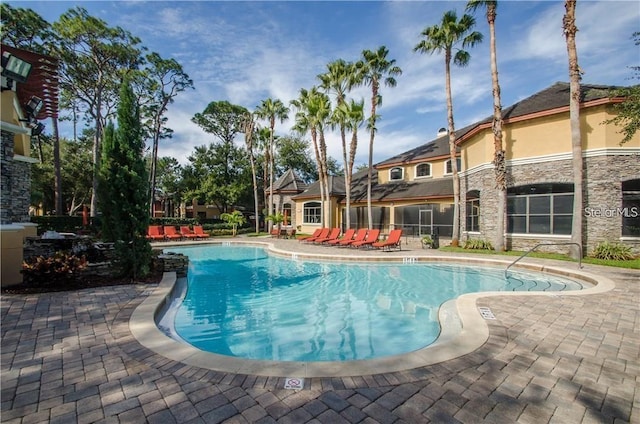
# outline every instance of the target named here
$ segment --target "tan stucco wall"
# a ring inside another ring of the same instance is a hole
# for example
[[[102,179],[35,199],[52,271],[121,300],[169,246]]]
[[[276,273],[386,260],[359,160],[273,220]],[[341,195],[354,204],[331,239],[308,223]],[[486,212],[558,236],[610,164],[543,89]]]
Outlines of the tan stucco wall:
[[[21,283],[23,280],[20,271],[22,269],[24,238],[24,227],[17,225],[2,225],[0,228],[0,259],[1,265],[0,286],[5,287]]]
[[[503,125],[503,142],[505,147],[507,160],[513,160],[550,155],[571,153],[571,134],[569,118],[569,112]],[[605,120],[613,118],[611,106],[602,105],[581,110],[581,136],[584,151],[606,148],[611,149],[620,148],[619,144],[623,137],[616,126],[602,124]],[[493,161],[493,135],[490,128],[462,143],[463,169],[470,169]],[[629,142],[622,147],[640,147],[640,132]]]
[[[1,93],[1,110],[0,108],[2,122],[4,122],[15,125],[20,127],[24,127],[24,123],[20,121],[21,117],[17,109],[20,108],[15,91],[6,90]],[[30,136],[27,134],[14,134],[14,154],[30,157]]]
[[[426,160],[421,162],[402,165],[397,165],[398,167],[402,167],[404,170],[403,181],[409,181],[438,178],[445,176],[445,165],[449,158],[449,157],[430,160]],[[390,170],[396,166],[390,166],[392,167],[377,168],[378,176],[378,183],[383,184],[390,182]],[[427,163],[431,164],[431,177],[422,177],[416,178],[416,167],[422,163]],[[462,163],[462,169],[466,169],[463,161]]]

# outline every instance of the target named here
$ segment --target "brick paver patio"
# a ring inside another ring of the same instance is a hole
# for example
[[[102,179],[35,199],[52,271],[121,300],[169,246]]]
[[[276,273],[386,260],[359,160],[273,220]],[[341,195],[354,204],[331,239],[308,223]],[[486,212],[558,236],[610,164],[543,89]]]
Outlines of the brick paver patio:
[[[522,296],[482,298],[479,305],[490,307],[497,319],[487,321],[491,332],[487,343],[472,353],[450,361],[408,371],[353,377],[307,379],[304,390],[284,390],[284,378],[229,374],[194,367],[169,360],[140,345],[129,331],[128,319],[152,288],[145,284],[36,295],[3,295],[1,301],[1,423],[236,423],[538,423],[640,423],[640,272],[586,265],[585,270],[614,279],[617,287],[608,293],[584,296]]]

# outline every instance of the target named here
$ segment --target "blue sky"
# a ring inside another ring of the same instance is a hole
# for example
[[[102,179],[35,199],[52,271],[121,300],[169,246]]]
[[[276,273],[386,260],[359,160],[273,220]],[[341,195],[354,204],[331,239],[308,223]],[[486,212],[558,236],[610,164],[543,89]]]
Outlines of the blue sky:
[[[424,55],[412,52],[424,28],[439,23],[445,11],[454,9],[461,17],[466,3],[454,1],[350,2],[138,1],[45,1],[9,1],[12,6],[32,9],[52,23],[67,9],[80,5],[112,26],[119,26],[141,38],[144,45],[166,58],[176,58],[194,81],[195,89],[178,96],[168,112],[168,126],[175,131],[174,138],[161,142],[160,156],[172,156],[185,163],[194,146],[206,144],[214,140],[189,120],[211,101],[227,100],[253,110],[266,97],[278,98],[286,104],[299,95],[299,90],[318,84],[316,76],[326,70],[326,64],[339,58],[355,62],[364,50],[386,46],[403,71],[395,88],[382,88],[383,102],[374,153],[374,163],[410,149],[433,139],[438,129],[446,126],[446,100],[444,86],[444,58],[440,55]],[[499,74],[504,108],[558,81],[568,81],[566,46],[562,31],[564,1],[499,1],[496,25]],[[621,85],[632,85],[630,66],[640,66],[640,48],[632,43],[631,34],[640,29],[640,3],[633,1],[579,1],[577,7],[577,43],[579,63],[584,72],[583,83]],[[453,100],[456,129],[491,115],[492,109],[488,28],[484,14],[477,13],[477,30],[485,35],[484,43],[470,50],[471,61],[468,67],[452,69]],[[356,164],[367,163],[368,136],[364,127],[361,131]],[[342,157],[338,134],[328,134],[329,154],[338,159]],[[350,93],[356,99],[364,98],[368,111],[370,94],[366,87]],[[275,127],[278,134],[289,134],[293,123],[292,119]]]

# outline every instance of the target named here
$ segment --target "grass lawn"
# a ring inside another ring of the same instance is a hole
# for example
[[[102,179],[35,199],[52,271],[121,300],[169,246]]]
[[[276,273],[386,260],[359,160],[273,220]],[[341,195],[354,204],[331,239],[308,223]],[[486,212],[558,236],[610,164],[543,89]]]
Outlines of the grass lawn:
[[[582,258],[582,263],[610,266],[631,269],[640,269],[640,256],[632,260],[624,261],[605,260],[588,257]],[[441,246],[439,250],[449,252],[476,254],[495,254],[509,256],[521,256],[526,252],[520,251],[513,251],[497,252],[493,250],[466,249],[459,247]],[[566,255],[557,253],[533,252],[526,256],[545,259],[551,259],[575,262],[575,260]]]

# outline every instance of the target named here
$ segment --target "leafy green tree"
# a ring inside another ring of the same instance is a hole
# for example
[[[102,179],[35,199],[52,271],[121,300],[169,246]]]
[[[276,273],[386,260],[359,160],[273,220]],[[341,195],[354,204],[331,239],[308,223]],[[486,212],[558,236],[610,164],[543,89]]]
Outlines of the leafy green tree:
[[[232,206],[250,201],[251,176],[246,151],[231,142],[222,142],[220,143],[212,143],[208,146],[198,146],[188,158],[191,164],[185,167],[185,174],[183,178],[188,185],[188,192],[186,197],[192,199],[196,198],[215,205],[222,212],[227,212]]]
[[[182,179],[182,167],[176,159],[172,157],[160,157],[157,161],[157,188],[164,206],[165,216],[174,216],[175,207],[181,203],[182,199],[183,184]]]
[[[142,74],[146,89],[144,94],[149,101],[142,106],[141,112],[144,118],[152,143],[152,151],[150,171],[150,214],[154,215],[153,209],[157,175],[158,147],[161,139],[171,138],[173,131],[166,127],[166,113],[170,104],[174,102],[175,97],[180,93],[190,88],[193,89],[193,82],[185,72],[180,64],[174,59],[163,59],[158,53],[154,52],[146,56],[146,66]]]
[[[490,37],[490,54],[493,100],[493,114],[492,129],[494,137],[494,169],[496,185],[498,192],[497,219],[496,236],[493,242],[494,250],[501,251],[505,249],[505,241],[504,237],[505,231],[507,190],[505,152],[503,145],[502,129],[503,125],[501,98],[501,92],[498,75],[495,27],[497,4],[497,0],[470,0],[467,4],[467,10],[475,11],[479,8],[486,8],[486,16],[489,27]]]
[[[367,200],[368,222],[370,230],[373,224],[372,219],[371,188],[372,184],[373,154],[374,141],[377,130],[376,124],[379,117],[377,114],[377,108],[382,104],[382,96],[380,93],[380,84],[382,83],[389,87],[395,87],[397,83],[395,77],[402,74],[401,68],[396,65],[395,59],[387,60],[388,50],[385,46],[380,46],[377,51],[365,50],[362,53],[362,58],[356,65],[358,72],[358,79],[365,85],[371,87],[371,114],[368,121],[368,127],[370,135],[369,148],[369,165],[367,189]]]
[[[141,40],[119,27],[111,28],[102,20],[89,15],[85,8],[78,7],[69,10],[60,16],[59,20],[53,23],[53,28],[60,40],[56,45],[52,54],[62,60],[60,85],[66,97],[75,99],[77,106],[94,124],[93,158],[94,170],[91,204],[91,217],[97,214],[99,170],[101,161],[103,128],[107,118],[112,112],[116,102],[120,83],[126,72],[137,68],[142,61],[142,47],[138,47]]]
[[[268,162],[269,188],[268,214],[273,214],[273,194],[274,172],[274,154],[275,124],[278,119],[281,123],[288,118],[289,109],[278,99],[267,98],[256,108],[254,112],[257,117],[269,121],[269,141],[265,155]]]
[[[279,137],[277,149],[277,156],[275,161],[277,174],[280,175],[284,174],[288,169],[292,169],[302,180],[308,183],[318,180],[319,177],[316,163],[314,162],[308,141],[294,134]]]
[[[16,47],[39,53],[47,54],[49,50],[47,45],[55,40],[55,35],[51,28],[51,25],[36,12],[31,9],[15,8],[5,2],[0,5],[0,34],[3,43]]]
[[[221,214],[221,219],[227,223],[227,224],[232,226],[232,235],[234,238],[237,234],[238,226],[242,225],[246,222],[246,218],[244,216],[241,212],[236,210],[230,213],[225,213]]]
[[[285,218],[283,214],[284,213],[278,212],[268,215],[266,219],[271,222],[273,226],[277,226],[277,229],[279,235],[281,230],[281,225],[284,221]]]
[[[101,161],[100,208],[102,215],[102,229],[104,240],[115,243],[116,263],[122,275],[134,278],[146,275],[150,270],[151,252],[150,244],[145,236],[149,223],[148,206],[148,175],[142,155],[144,148],[143,132],[140,121],[139,107],[127,77],[121,86],[117,111],[117,130],[110,121],[104,131],[104,154]]]
[[[241,106],[231,104],[227,101],[215,101],[208,104],[202,113],[196,113],[192,119],[192,121],[202,128],[206,132],[212,134],[223,143],[233,143],[237,135],[244,132],[244,121],[247,113],[249,113],[247,109]]]
[[[624,144],[630,141],[640,128],[640,84],[630,86],[618,89],[613,91],[612,95],[616,97],[621,97],[625,100],[615,105],[613,109],[617,112],[617,116],[609,120],[604,123],[619,125],[622,129],[620,131],[624,136],[620,144]],[[630,66],[635,75],[632,79],[640,80],[640,66]],[[640,32],[634,32],[632,37],[636,46],[640,45]]]
[[[459,246],[459,230],[460,184],[456,156],[456,141],[451,88],[451,64],[452,58],[455,65],[462,67],[467,66],[470,60],[470,55],[465,48],[474,46],[482,41],[483,37],[481,33],[471,30],[475,25],[475,20],[472,16],[465,14],[458,20],[456,11],[449,11],[444,14],[440,25],[435,25],[425,28],[421,34],[424,38],[414,48],[414,52],[427,53],[444,53],[445,59],[445,86],[447,101],[447,108],[450,156],[453,177],[454,207],[452,246]],[[461,44],[461,48],[459,48],[453,56],[453,49],[456,44]]]

